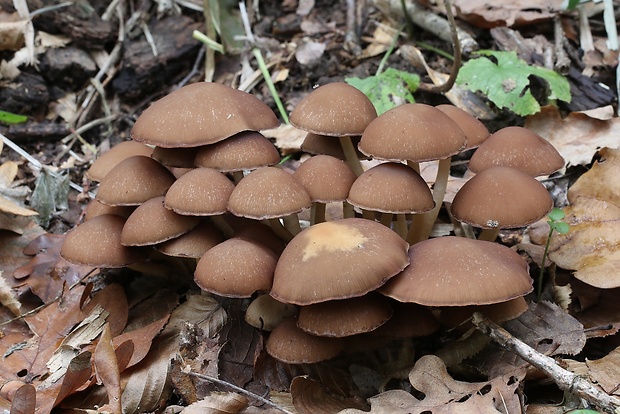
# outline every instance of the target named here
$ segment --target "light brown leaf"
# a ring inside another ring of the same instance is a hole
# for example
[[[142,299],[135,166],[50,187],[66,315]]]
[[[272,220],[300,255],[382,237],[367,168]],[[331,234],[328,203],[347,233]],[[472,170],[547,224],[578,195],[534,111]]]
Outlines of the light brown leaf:
[[[501,2],[495,2],[488,0],[455,0],[454,4],[460,17],[478,27],[487,28],[499,26],[517,26],[529,24],[551,19],[562,10],[562,0],[553,0],[542,3],[536,0],[513,0]]]
[[[586,196],[595,198],[609,202],[620,208],[620,149],[604,148],[599,151],[601,158],[593,164],[591,169],[580,177],[571,187],[568,192],[568,198],[570,202],[574,202],[576,198]],[[614,134],[615,146],[619,145],[618,138],[620,131],[620,121],[618,121]],[[620,120],[620,118],[614,118],[614,120]]]
[[[305,376],[299,376],[294,378],[291,384],[291,395],[295,409],[298,414],[313,414],[332,413],[349,408],[354,408],[362,410],[367,409],[367,405],[357,399],[340,397],[334,395],[329,392],[318,382]]]
[[[128,341],[133,342],[133,351],[130,359],[124,368],[130,367],[141,361],[147,354],[151,346],[153,340],[161,331],[166,323],[168,322],[170,315],[165,315],[164,317],[146,326],[129,331],[115,337],[113,341],[115,347],[120,347],[120,345]]]
[[[525,123],[525,127],[535,132],[550,142],[560,153],[569,165],[585,165],[590,163],[593,157],[600,148],[607,147],[613,148],[618,146],[618,136],[620,136],[620,118],[613,118],[609,120],[601,120],[589,117],[587,114],[574,112],[570,113],[566,118],[562,119],[557,108],[552,106],[542,107],[540,112],[527,118]]]
[[[620,396],[620,347],[618,347],[602,358],[594,361],[586,360],[586,364],[590,369],[589,375],[591,379],[601,387],[607,394]]]
[[[215,392],[201,400],[189,405],[183,411],[184,414],[236,414],[248,406],[248,401],[246,397],[232,392],[227,392],[215,393]]]
[[[95,372],[99,380],[105,386],[108,397],[108,403],[107,405],[111,412],[117,413],[121,413],[121,388],[119,368],[114,348],[112,342],[112,338],[109,324],[106,323],[104,327],[94,353],[93,357]]]
[[[0,397],[5,398],[11,402],[11,413],[26,414],[34,414],[36,406],[36,391],[33,385],[24,383],[20,381],[11,381],[2,385],[0,392]]]

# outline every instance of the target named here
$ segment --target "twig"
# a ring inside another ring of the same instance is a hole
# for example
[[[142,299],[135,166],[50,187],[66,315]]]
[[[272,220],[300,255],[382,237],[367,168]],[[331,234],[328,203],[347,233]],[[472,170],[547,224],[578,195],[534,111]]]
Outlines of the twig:
[[[442,85],[429,85],[421,83],[419,88],[432,93],[443,93],[447,92],[451,89],[455,82],[461,65],[461,60],[462,56],[461,51],[461,45],[459,39],[459,35],[457,31],[457,28],[452,11],[452,4],[451,0],[444,0],[445,7],[450,29],[454,58],[453,60],[449,78]]]
[[[224,386],[232,389],[239,393],[243,394],[257,400],[264,404],[268,405],[286,414],[294,414],[294,413],[261,396],[246,390],[231,383],[206,375],[197,373],[190,371],[188,375]]]
[[[423,7],[418,5],[416,1],[408,1],[406,4],[406,10],[414,24],[435,35],[446,42],[451,42],[451,32],[450,23],[446,20]],[[373,0],[376,6],[385,14],[400,17],[403,13],[401,0]],[[462,51],[465,54],[469,54],[474,51],[479,49],[479,45],[470,34],[463,30],[456,28]]]
[[[553,380],[560,389],[567,391],[587,401],[607,413],[614,414],[620,414],[620,399],[609,395],[599,389],[586,379],[560,367],[552,358],[540,353],[520,340],[514,337],[507,331],[478,312],[474,312],[472,321],[480,331],[487,335],[505,349],[514,353],[532,365],[544,372],[549,378]]]

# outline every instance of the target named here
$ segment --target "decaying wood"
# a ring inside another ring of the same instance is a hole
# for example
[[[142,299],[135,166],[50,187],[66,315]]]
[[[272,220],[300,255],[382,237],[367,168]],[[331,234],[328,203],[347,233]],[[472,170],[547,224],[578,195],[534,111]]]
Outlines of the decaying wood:
[[[405,1],[406,9],[414,24],[422,28],[435,35],[446,42],[451,43],[452,41],[449,21],[426,9],[420,6],[414,1]],[[403,16],[401,0],[373,0],[374,4],[386,15],[401,19]],[[457,27],[458,38],[461,45],[461,51],[466,55],[478,49],[479,45],[469,33]]]
[[[613,414],[620,414],[620,399],[609,395],[598,388],[585,378],[575,374],[560,367],[552,358],[540,353],[520,340],[514,337],[507,331],[495,323],[486,318],[480,313],[476,312],[473,316],[472,321],[480,331],[487,335],[494,341],[507,350],[513,352],[532,365],[544,372],[562,390],[567,391],[587,401],[591,404],[608,413]]]
[[[31,114],[46,110],[50,100],[49,92],[44,79],[41,75],[33,73],[23,72],[12,82],[0,88],[0,109],[6,111],[18,114]]]

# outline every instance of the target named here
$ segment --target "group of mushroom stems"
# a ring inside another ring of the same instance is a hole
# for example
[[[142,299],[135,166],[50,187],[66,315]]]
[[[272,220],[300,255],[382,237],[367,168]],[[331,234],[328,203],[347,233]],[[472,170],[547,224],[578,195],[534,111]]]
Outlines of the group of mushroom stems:
[[[273,143],[259,132],[280,125],[271,109],[254,96],[221,84],[200,82],[178,89],[148,107],[132,128],[132,141],[122,142],[94,161],[86,176],[99,183],[96,197],[86,208],[83,222],[67,234],[60,254],[73,263],[109,268],[144,265],[171,256],[192,263],[194,281],[201,290],[225,297],[253,299],[245,312],[247,322],[264,331],[271,331],[265,349],[273,358],[288,363],[313,363],[335,357],[354,343],[376,344],[396,338],[426,336],[446,325],[453,328],[478,309],[499,322],[516,317],[528,309],[524,296],[533,290],[527,262],[513,250],[494,241],[499,229],[524,227],[546,216],[554,202],[536,176],[549,175],[563,166],[564,160],[548,142],[527,129],[509,126],[491,135],[480,121],[452,105],[403,104],[378,116],[367,96],[345,83],[332,83],[316,88],[300,101],[289,117],[293,126],[308,133],[301,149],[310,155],[292,174],[279,167],[280,155]],[[457,192],[451,203],[444,202],[452,155],[477,147],[467,166],[474,174]],[[468,237],[446,236],[429,238],[441,206]],[[419,162],[437,161],[438,174],[431,188],[419,174]],[[339,217],[326,220],[325,205],[338,206]],[[308,209],[310,218],[300,223],[298,213]]]

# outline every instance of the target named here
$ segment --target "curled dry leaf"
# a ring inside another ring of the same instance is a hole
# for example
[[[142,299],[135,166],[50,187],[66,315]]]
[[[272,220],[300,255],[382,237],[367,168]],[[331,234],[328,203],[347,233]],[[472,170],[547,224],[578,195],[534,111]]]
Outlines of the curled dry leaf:
[[[105,323],[99,341],[95,349],[93,357],[95,372],[99,381],[105,386],[108,397],[108,403],[106,408],[111,412],[117,413],[121,413],[121,391],[120,372],[117,357],[113,346],[109,323]],[[108,410],[101,409],[105,412]]]
[[[215,392],[201,400],[189,405],[183,411],[184,414],[236,414],[248,406],[248,401],[246,397],[232,392],[227,392],[215,393]]]
[[[590,370],[589,377],[603,389],[607,394],[620,396],[620,347],[618,347],[602,358],[594,361],[586,360],[586,363]]]
[[[441,359],[433,355],[426,355],[419,359],[409,374],[409,380],[415,391],[415,396],[402,390],[393,390],[382,393],[369,399],[371,406],[370,413],[399,413],[420,414],[424,413],[443,414],[494,414],[508,412],[521,412],[519,398],[516,393],[519,382],[509,377],[498,377],[486,382],[472,383],[454,380],[448,373]],[[339,414],[359,414],[365,412],[357,409],[345,409]]]
[[[618,137],[620,133],[620,118],[613,118],[609,120],[602,120],[591,117],[584,113],[573,112],[563,119],[555,106],[545,106],[537,114],[527,117],[525,127],[545,138],[557,149],[569,165],[584,165],[589,164],[599,148],[618,146]]]
[[[508,2],[497,3],[487,0],[457,0],[453,2],[459,17],[478,27],[485,28],[489,28],[499,26],[518,26],[532,24],[551,19],[562,10],[562,0],[551,0],[544,3],[541,3],[536,0],[512,0]]]
[[[592,169],[580,177],[569,191],[568,197],[572,204],[565,208],[566,222],[570,225],[569,232],[563,235],[557,234],[552,238],[548,257],[560,267],[575,271],[574,276],[578,279],[593,286],[606,289],[620,287],[620,274],[616,271],[620,266],[620,178],[620,151],[606,148],[600,151],[602,159],[593,165]]]

